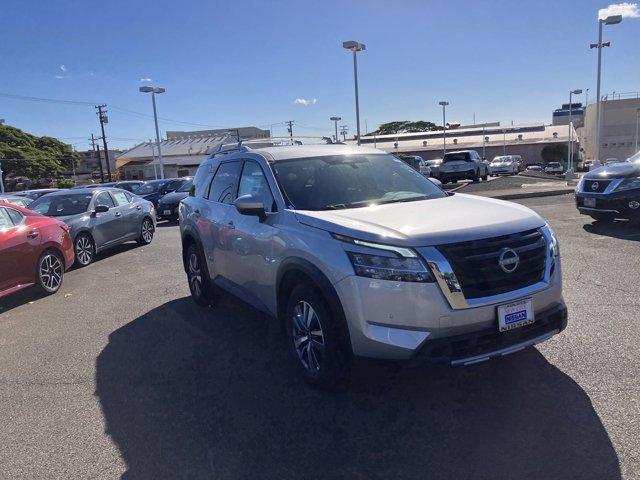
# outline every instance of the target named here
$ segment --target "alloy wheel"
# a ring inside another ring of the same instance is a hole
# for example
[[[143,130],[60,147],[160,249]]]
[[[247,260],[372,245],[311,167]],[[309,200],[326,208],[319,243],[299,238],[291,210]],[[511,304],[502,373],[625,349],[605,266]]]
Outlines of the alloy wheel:
[[[188,278],[190,287],[193,295],[199,298],[202,294],[202,276],[200,267],[200,263],[198,255],[194,252],[192,252],[189,257],[188,264]]]
[[[142,224],[142,237],[146,244],[151,243],[151,242],[153,238],[154,231],[153,230],[153,226],[150,220],[149,219],[145,219]]]
[[[293,312],[293,339],[296,352],[304,368],[310,371],[316,371],[320,370],[324,356],[325,346],[324,337],[319,317],[311,305],[305,301],[300,301],[295,306]]]
[[[93,255],[93,246],[90,239],[86,235],[82,235],[77,241],[75,250],[76,258],[81,265],[87,265],[91,262]]]
[[[63,265],[59,257],[52,253],[50,253],[43,256],[40,262],[39,269],[39,276],[41,281],[41,285],[49,292],[54,292],[58,290],[61,284],[64,271]]]

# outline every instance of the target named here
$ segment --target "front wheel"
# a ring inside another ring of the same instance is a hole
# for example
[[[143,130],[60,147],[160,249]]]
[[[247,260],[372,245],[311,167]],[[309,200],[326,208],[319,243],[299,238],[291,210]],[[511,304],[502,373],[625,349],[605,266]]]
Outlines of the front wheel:
[[[333,312],[327,301],[317,289],[307,284],[299,284],[291,293],[288,300],[286,311],[286,327],[290,348],[297,366],[306,382],[316,388],[333,389],[341,386],[348,381],[351,368],[351,354],[349,344],[348,331],[344,320],[340,314]]]
[[[137,240],[138,244],[143,245],[147,245],[151,243],[153,239],[154,231],[154,227],[153,223],[151,219],[147,217],[145,217],[141,225],[140,235]]]
[[[60,255],[53,251],[47,251],[42,254],[38,261],[37,280],[37,286],[40,291],[47,295],[53,294],[57,292],[62,284],[64,273],[64,262]]]
[[[480,178],[479,175],[479,171],[475,171],[471,178],[472,182],[474,183],[478,183]]]

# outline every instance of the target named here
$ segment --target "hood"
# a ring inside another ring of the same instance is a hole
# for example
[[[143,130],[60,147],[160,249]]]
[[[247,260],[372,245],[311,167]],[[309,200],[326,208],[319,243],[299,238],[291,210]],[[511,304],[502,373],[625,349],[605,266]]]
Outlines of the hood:
[[[296,211],[296,217],[302,224],[364,240],[401,246],[416,247],[458,242],[504,235],[540,227],[545,224],[545,220],[528,208],[514,203],[471,195],[457,194],[453,196],[436,199],[412,202],[396,203],[352,209],[321,211]]]
[[[589,179],[615,179],[632,177],[636,177],[640,176],[640,162],[636,161],[637,162],[627,162],[617,163],[607,166],[603,166],[586,173],[582,178]]]
[[[182,199],[186,198],[189,194],[189,192],[179,192],[175,191],[165,195],[160,199],[160,203],[171,204],[175,203],[179,203]]]

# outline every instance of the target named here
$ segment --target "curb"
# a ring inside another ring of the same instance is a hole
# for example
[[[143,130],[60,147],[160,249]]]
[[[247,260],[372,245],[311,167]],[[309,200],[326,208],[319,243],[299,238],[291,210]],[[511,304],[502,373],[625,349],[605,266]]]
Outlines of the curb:
[[[556,196],[574,193],[575,189],[573,188],[566,188],[564,189],[553,190],[534,192],[528,192],[507,194],[490,196],[486,195],[479,195],[484,197],[505,200],[532,198],[551,196]]]

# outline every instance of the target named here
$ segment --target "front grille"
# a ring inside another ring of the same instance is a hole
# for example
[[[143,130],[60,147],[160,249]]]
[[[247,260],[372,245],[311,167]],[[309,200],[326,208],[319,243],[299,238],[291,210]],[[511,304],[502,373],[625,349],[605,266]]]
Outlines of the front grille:
[[[583,190],[584,192],[601,193],[605,191],[611,180],[584,180]]]
[[[479,298],[504,293],[522,288],[537,283],[544,278],[546,262],[546,240],[539,228],[518,233],[485,239],[476,240],[438,246],[439,251],[447,258],[461,286],[465,298],[470,299]],[[504,272],[499,264],[499,256],[503,248],[510,248],[518,254],[519,260],[517,268],[511,273]]]

